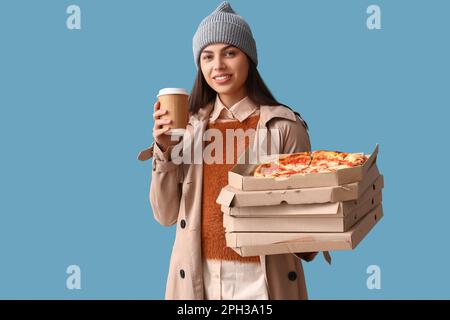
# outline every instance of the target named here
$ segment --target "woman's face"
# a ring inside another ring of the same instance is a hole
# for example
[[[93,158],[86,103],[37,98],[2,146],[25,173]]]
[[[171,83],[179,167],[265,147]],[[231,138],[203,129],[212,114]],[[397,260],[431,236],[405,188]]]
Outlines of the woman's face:
[[[219,94],[228,95],[238,94],[244,88],[247,79],[249,66],[247,57],[245,53],[236,47],[226,44],[213,44],[204,48],[200,56],[200,66],[204,77],[209,86]]]

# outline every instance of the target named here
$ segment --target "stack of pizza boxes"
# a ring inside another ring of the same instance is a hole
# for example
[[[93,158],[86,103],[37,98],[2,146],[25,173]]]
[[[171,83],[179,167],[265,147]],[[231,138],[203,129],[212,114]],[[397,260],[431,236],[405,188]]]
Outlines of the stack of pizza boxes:
[[[216,203],[221,205],[227,245],[242,256],[250,256],[274,254],[342,250],[353,250],[383,216],[381,191],[384,185],[383,177],[378,170],[376,162],[378,151],[378,144],[363,165],[337,170],[336,172],[298,175],[281,178],[254,177],[252,173],[259,164],[236,164],[229,173],[228,185],[222,189]]]

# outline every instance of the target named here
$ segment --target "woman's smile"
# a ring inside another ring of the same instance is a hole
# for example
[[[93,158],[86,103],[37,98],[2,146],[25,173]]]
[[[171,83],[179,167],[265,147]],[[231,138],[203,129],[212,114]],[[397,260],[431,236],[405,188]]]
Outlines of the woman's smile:
[[[221,75],[213,77],[214,81],[219,85],[223,85],[229,83],[232,77],[232,75],[228,74],[223,74],[225,75]]]

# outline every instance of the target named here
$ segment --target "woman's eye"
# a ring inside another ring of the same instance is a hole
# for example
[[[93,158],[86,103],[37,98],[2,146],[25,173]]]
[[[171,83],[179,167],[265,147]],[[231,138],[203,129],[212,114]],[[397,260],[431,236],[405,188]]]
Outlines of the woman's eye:
[[[225,54],[225,56],[229,57],[233,57],[235,56],[235,52],[233,51],[227,51]],[[205,60],[209,60],[213,59],[213,56],[211,55],[204,55],[203,58]]]

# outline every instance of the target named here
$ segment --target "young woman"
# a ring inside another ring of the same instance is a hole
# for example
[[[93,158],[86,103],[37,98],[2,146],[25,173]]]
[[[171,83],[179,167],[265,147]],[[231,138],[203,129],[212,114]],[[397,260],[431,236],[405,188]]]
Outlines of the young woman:
[[[227,185],[227,173],[232,167],[239,155],[235,152],[231,164],[227,161],[177,164],[173,161],[171,154],[177,141],[172,141],[162,126],[171,122],[159,118],[166,113],[156,102],[154,108],[154,144],[148,156],[153,156],[153,167],[150,194],[150,199],[155,219],[165,227],[177,223],[176,236],[171,259],[166,290],[166,299],[306,299],[307,295],[301,260],[311,261],[317,253],[301,254],[286,254],[250,257],[242,257],[226,246],[221,209],[216,201],[221,189]],[[245,146],[235,146],[233,141],[227,140],[227,130],[275,130],[279,133],[279,153],[291,153],[311,150],[306,122],[301,119],[300,115],[275,100],[258,73],[256,44],[249,26],[242,17],[235,13],[228,2],[223,2],[215,11],[201,22],[193,40],[194,60],[199,69],[190,97],[190,119],[184,139],[190,134],[203,134],[213,129],[222,135],[224,152],[231,145],[236,152],[241,147],[249,147],[250,141],[244,140]],[[207,147],[211,141],[206,141],[203,147]]]

